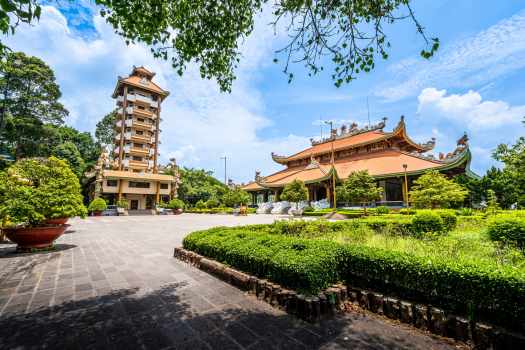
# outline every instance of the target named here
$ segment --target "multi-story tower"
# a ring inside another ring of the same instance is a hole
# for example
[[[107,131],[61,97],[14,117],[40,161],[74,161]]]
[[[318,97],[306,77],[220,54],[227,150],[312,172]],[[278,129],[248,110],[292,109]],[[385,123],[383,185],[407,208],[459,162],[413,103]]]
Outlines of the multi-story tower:
[[[101,184],[99,194],[107,198],[110,202],[123,199],[128,200],[130,210],[145,209],[151,209],[161,200],[169,200],[174,192],[176,185],[176,177],[159,173],[158,154],[160,130],[159,125],[161,120],[160,115],[162,101],[168,96],[169,92],[164,90],[152,81],[155,74],[143,67],[134,67],[130,75],[125,78],[119,78],[112,97],[116,99],[117,107],[117,116],[115,126],[115,139],[112,169],[104,169],[99,177]]]

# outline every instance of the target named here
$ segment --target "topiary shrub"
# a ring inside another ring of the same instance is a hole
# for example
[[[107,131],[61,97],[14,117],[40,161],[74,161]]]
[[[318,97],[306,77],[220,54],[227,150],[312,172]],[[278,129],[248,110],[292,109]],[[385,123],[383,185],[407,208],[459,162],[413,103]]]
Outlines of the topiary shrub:
[[[195,204],[195,208],[200,209],[205,209],[206,207],[206,202],[202,200],[200,200]]]
[[[166,206],[166,208],[174,210],[183,209],[184,209],[184,202],[181,200],[177,198],[170,200]]]
[[[99,212],[103,211],[107,209],[107,205],[106,201],[102,198],[99,197],[92,200],[88,207],[88,211],[93,212]]]
[[[303,212],[308,212],[306,213],[313,212],[316,210],[314,208],[310,206],[307,206],[303,208]]]
[[[499,216],[501,217],[496,217],[490,220],[488,224],[488,234],[491,240],[498,241],[515,244],[521,248],[525,247],[525,219],[517,217],[507,216]]]
[[[418,235],[422,235],[426,233],[442,233],[445,229],[445,225],[443,219],[437,213],[430,211],[426,212],[422,212],[415,215],[412,220],[412,230],[413,234]]]
[[[220,203],[216,198],[211,198],[206,201],[206,208],[208,208],[210,209],[219,207]]]
[[[440,210],[436,212],[442,219],[443,220],[444,228],[445,231],[450,231],[454,229],[457,225],[457,221],[458,221],[457,217],[453,211],[449,210]]]
[[[388,214],[389,214],[390,210],[388,207],[384,206],[380,206],[376,208],[375,209],[375,213],[379,215]]]
[[[414,215],[418,212],[414,209],[408,208],[404,208],[400,209],[399,213],[403,215]]]
[[[47,159],[24,159],[17,162],[5,171],[0,173],[0,222],[7,222],[11,225],[25,224],[31,226],[38,225],[47,219],[66,218],[77,216],[84,217],[87,213],[83,203],[80,185],[78,179],[66,162],[54,157]]]

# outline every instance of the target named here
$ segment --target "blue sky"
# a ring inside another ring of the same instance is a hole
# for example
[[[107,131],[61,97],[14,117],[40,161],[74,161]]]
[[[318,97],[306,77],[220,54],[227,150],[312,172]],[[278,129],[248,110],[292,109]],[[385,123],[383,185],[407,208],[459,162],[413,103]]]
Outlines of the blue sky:
[[[89,2],[61,2],[44,8],[39,25],[19,28],[18,33],[6,39],[12,48],[43,58],[54,69],[63,93],[63,103],[72,112],[67,122],[80,130],[93,131],[97,121],[114,107],[114,102],[110,97],[118,75],[128,75],[133,65],[144,65],[157,73],[156,82],[171,92],[163,107],[161,158],[176,157],[181,165],[212,170],[218,178],[223,178],[221,155],[229,158],[228,175],[237,182],[252,180],[256,168],[266,174],[281,168],[271,161],[270,152],[286,155],[309,146],[309,139],[320,135],[319,119],[367,124],[367,97],[372,122],[388,117],[387,130],[393,128],[401,115],[405,115],[410,135],[417,141],[424,142],[435,136],[437,140],[435,153],[452,151],[456,140],[466,131],[470,137],[473,156],[472,169],[480,174],[495,163],[491,158],[491,151],[500,143],[511,143],[525,131],[521,123],[525,110],[523,83],[525,76],[525,6],[522,1],[485,1],[481,7],[478,1],[419,1],[413,2],[416,15],[429,34],[440,38],[441,48],[432,60],[426,61],[418,56],[424,44],[409,21],[386,27],[392,47],[389,60],[377,62],[375,70],[340,88],[334,87],[330,77],[331,67],[327,67],[325,74],[309,78],[301,65],[291,66],[296,79],[289,85],[280,65],[272,63],[274,52],[286,43],[286,35],[281,31],[275,36],[268,24],[272,18],[268,10],[259,15],[253,35],[242,45],[243,59],[231,94],[222,94],[214,82],[201,80],[196,66],[191,66],[182,78],[175,74],[168,63],[153,59],[146,48],[140,45],[127,46],[98,15],[98,10]]]

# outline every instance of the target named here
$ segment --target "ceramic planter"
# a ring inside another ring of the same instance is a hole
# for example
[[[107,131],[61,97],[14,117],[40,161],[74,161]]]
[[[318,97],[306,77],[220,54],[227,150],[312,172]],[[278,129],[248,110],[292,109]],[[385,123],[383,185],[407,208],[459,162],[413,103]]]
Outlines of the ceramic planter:
[[[16,248],[23,250],[48,248],[53,245],[54,241],[63,234],[69,225],[66,224],[62,225],[55,225],[31,227],[9,228],[5,228],[4,231],[6,235],[10,240],[19,246]]]
[[[175,215],[179,215],[183,213],[183,210],[179,208],[180,209],[172,209],[173,214]]]
[[[46,224],[51,225],[62,225],[66,224],[69,218],[65,217],[66,218],[60,218],[46,219],[45,222]]]
[[[92,212],[93,216],[100,216],[102,215],[102,211],[94,211]]]

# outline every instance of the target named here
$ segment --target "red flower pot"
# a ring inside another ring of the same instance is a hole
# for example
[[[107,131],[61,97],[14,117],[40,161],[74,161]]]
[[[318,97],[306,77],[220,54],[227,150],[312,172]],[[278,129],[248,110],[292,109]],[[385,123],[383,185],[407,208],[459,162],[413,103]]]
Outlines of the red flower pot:
[[[60,225],[16,228],[5,228],[4,231],[9,240],[17,244],[19,249],[46,248],[52,246],[53,242],[64,233],[69,225]]]
[[[93,214],[93,216],[101,216],[102,215],[102,211],[94,211]]]
[[[46,219],[45,222],[46,224],[51,225],[65,225],[69,218],[65,217],[66,218],[60,218]]]
[[[181,209],[172,209],[172,211],[174,215],[178,215],[183,213],[183,210]]]

